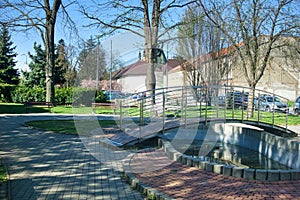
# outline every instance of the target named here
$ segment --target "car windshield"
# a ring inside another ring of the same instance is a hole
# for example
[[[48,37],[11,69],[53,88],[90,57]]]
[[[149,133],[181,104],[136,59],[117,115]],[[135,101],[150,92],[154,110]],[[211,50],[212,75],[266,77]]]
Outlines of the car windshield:
[[[266,101],[269,102],[281,102],[279,98],[277,97],[266,97]]]

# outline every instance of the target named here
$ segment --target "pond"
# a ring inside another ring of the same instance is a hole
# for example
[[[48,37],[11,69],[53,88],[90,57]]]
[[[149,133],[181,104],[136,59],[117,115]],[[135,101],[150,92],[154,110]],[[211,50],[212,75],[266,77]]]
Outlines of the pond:
[[[180,146],[176,145],[174,148],[178,151],[183,153],[183,154],[191,156],[198,159],[220,164],[248,168],[258,169],[277,170],[287,170],[291,168],[276,161],[271,159],[260,153],[251,149],[240,146],[218,142],[212,142],[200,140],[194,140],[192,144],[188,148],[184,145]]]

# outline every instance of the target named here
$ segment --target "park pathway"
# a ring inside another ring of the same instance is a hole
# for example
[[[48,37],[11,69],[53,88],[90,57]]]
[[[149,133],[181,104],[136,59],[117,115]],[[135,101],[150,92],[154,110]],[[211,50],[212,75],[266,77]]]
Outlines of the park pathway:
[[[79,136],[75,135],[58,134],[25,127],[23,125],[25,121],[48,119],[49,117],[58,119],[69,118],[72,116],[46,115],[1,115],[0,120],[0,155],[5,161],[8,167],[10,175],[10,196],[12,200],[28,199],[91,199],[122,199],[126,200],[143,199],[140,193],[131,189],[129,185],[122,179],[120,169],[108,164],[101,163],[91,155],[82,142]]]

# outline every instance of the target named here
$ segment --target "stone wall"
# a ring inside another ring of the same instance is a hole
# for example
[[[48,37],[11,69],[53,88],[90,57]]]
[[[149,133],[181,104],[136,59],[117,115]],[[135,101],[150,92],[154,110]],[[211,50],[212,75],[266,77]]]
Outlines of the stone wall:
[[[219,141],[225,144],[230,144],[242,146],[259,152],[274,160],[275,160],[294,169],[291,170],[273,170],[255,169],[239,167],[228,166],[217,163],[208,162],[207,160],[185,155],[181,152],[177,151],[172,145],[173,141],[169,142],[165,140],[161,140],[160,142],[163,149],[167,154],[169,158],[190,166],[197,167],[201,169],[220,174],[242,178],[260,180],[268,180],[272,181],[281,180],[300,180],[300,143],[265,132],[263,129],[253,126],[240,123],[217,123],[208,127],[211,129],[209,134],[203,130],[198,131],[197,135],[192,137],[196,139],[210,141]],[[181,130],[182,139],[188,140],[188,131]]]

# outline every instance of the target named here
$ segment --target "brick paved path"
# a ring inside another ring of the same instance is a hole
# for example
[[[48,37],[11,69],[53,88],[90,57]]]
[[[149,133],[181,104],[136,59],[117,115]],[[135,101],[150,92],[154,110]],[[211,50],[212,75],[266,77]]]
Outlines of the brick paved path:
[[[185,166],[171,161],[168,158],[161,150],[153,150],[151,151],[145,151],[135,155],[131,160],[130,164],[132,172],[142,172],[135,174],[136,178],[154,188],[176,199],[197,199],[214,200],[218,199],[253,200],[262,199],[266,200],[271,199],[289,199],[291,200],[300,199],[300,181],[279,181],[275,182],[248,180],[211,173],[197,168]],[[161,169],[145,171],[145,162],[150,163],[154,163],[163,167]]]
[[[71,135],[48,133],[38,130],[21,126],[23,122],[29,120],[37,120],[50,118],[46,116],[18,116],[2,115],[0,118],[0,157],[4,158],[10,172],[11,196],[13,200],[46,199],[125,199],[143,199],[140,193],[131,189],[124,180],[121,179],[119,169],[112,166],[101,163],[91,155],[77,135]],[[54,118],[59,116],[52,116]]]

